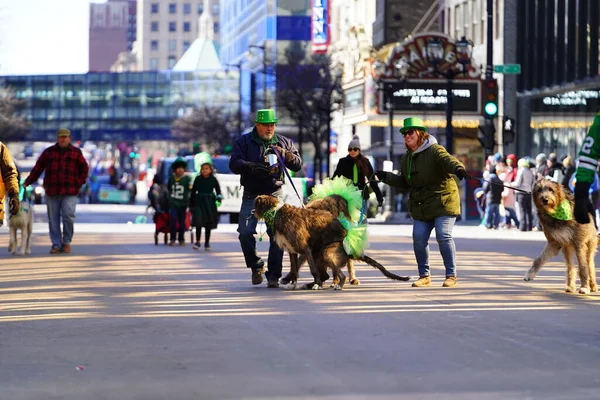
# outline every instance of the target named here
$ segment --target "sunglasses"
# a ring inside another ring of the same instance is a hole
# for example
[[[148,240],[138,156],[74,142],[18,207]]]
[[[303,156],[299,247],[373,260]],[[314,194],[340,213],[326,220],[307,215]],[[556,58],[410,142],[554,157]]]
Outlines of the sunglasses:
[[[409,136],[417,132],[413,129],[409,129],[407,130],[403,132],[402,131],[402,136],[404,137]]]
[[[360,151],[360,148],[354,147],[350,148],[348,148],[348,151]]]

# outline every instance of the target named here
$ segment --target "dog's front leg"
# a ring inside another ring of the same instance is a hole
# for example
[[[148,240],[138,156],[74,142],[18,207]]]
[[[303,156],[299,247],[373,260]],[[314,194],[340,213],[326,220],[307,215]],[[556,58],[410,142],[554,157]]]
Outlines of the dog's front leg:
[[[289,253],[290,263],[290,270],[286,276],[280,279],[280,283],[287,286],[287,288],[291,289],[295,289],[298,278],[298,272],[299,268],[298,263],[298,254],[294,253]]]
[[[27,227],[26,225],[21,227],[21,244],[20,255],[25,255],[26,245],[27,239],[26,237]]]
[[[534,260],[533,265],[527,272],[524,278],[525,281],[529,281],[533,280],[539,271],[546,262],[553,257],[559,253],[561,246],[555,243],[547,243],[542,252],[538,257]]]
[[[314,281],[311,288],[313,290],[318,290],[322,289],[322,282],[319,269],[315,262],[315,260],[313,256],[309,251],[306,255],[307,261],[308,262],[311,273],[313,275]]]
[[[30,244],[31,240],[32,230],[33,219],[31,219],[27,225],[26,230],[27,232],[26,239],[25,254],[29,255],[30,253],[31,255]]]
[[[566,283],[565,292],[570,293],[575,293],[576,276],[577,274],[576,268],[573,262],[573,259],[575,255],[572,247],[567,246],[563,248],[563,253],[567,269],[566,274]]]
[[[577,291],[581,294],[590,294],[589,279],[590,279],[589,268],[589,263],[587,258],[588,250],[586,245],[579,245],[576,250],[579,267],[580,289]]]
[[[17,232],[16,228],[12,227],[10,229],[10,233],[8,251],[13,255],[17,254],[16,253],[17,243]]]

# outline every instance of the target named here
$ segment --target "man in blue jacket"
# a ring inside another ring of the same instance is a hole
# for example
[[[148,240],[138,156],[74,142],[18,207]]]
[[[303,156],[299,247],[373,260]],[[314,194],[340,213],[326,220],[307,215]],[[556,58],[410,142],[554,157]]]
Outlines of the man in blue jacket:
[[[275,196],[283,201],[283,191],[282,187],[285,181],[285,172],[282,168],[274,169],[269,168],[267,158],[268,154],[274,154],[274,147],[284,160],[285,167],[295,172],[299,171],[302,166],[302,161],[291,140],[283,136],[275,134],[275,126],[278,120],[273,109],[257,110],[255,126],[251,132],[238,138],[235,144],[231,155],[229,167],[233,173],[241,175],[240,181],[243,188],[243,194],[238,227],[239,239],[247,267],[252,270],[252,284],[257,285],[263,282],[262,274],[265,270],[265,262],[257,255],[255,239],[257,220],[252,211],[254,207],[254,201],[257,196],[266,194]],[[275,244],[273,232],[267,227],[267,233],[270,237],[269,252],[267,263],[268,269],[265,274],[269,288],[278,288],[282,270],[283,251]]]

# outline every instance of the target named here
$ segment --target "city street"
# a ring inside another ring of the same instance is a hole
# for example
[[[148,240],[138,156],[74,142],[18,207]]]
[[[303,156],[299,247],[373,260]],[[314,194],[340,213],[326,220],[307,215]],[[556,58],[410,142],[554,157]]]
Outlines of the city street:
[[[364,263],[356,266],[361,285],[340,291],[294,291],[250,285],[250,273],[245,267],[233,225],[221,224],[213,235],[211,252],[194,251],[188,243],[184,248],[153,245],[153,224],[96,223],[91,211],[80,208],[71,255],[50,255],[46,223],[35,224],[31,256],[11,256],[6,253],[7,227],[0,228],[0,390],[2,399],[512,399],[597,399],[600,382],[599,296],[568,295],[563,292],[564,268],[560,257],[553,259],[533,282],[523,282],[523,274],[545,243],[540,232],[489,231],[473,226],[456,226],[455,233],[458,255],[459,287],[442,289],[443,269],[435,240],[431,241],[433,287],[412,289],[409,282],[392,282]],[[417,276],[410,235],[410,225],[371,225],[370,254],[394,273]],[[301,281],[309,281],[307,267],[303,268]],[[260,243],[261,255],[266,256],[266,244]]]

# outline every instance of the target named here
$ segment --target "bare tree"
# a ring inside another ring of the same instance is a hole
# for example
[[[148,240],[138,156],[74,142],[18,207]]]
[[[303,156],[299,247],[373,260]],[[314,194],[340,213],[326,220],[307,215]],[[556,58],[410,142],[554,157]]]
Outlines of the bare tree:
[[[18,99],[10,88],[0,88],[0,138],[5,142],[23,140],[25,135],[28,133],[30,127],[30,123],[23,117],[17,114],[18,109],[22,107],[24,103],[24,101]]]
[[[238,125],[236,116],[219,107],[204,106],[195,109],[188,115],[179,118],[174,121],[172,125],[173,135],[178,138],[196,141],[207,146],[210,151],[220,149],[229,144],[232,144],[235,139],[234,136]]]
[[[305,51],[296,46],[291,48],[286,51],[283,65],[278,65],[280,88],[277,94],[277,104],[284,108],[297,125],[299,132],[299,150],[301,151],[304,136],[315,147],[315,156],[314,167],[316,180],[322,180],[321,172],[324,158],[324,153],[329,154],[328,147],[331,123],[331,114],[342,106],[341,68],[333,64],[329,55],[306,55]]]

